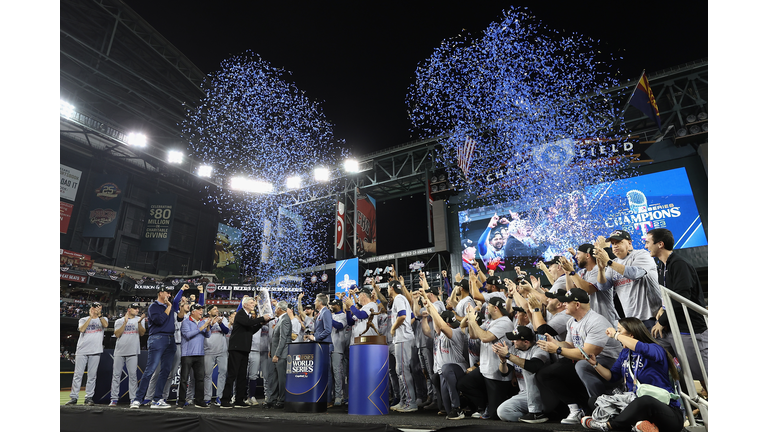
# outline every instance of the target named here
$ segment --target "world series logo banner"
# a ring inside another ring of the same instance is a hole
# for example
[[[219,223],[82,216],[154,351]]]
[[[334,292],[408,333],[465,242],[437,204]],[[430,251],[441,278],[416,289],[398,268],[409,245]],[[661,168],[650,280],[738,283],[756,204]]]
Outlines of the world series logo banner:
[[[157,194],[149,198],[147,205],[147,209],[146,220],[140,247],[141,251],[160,251],[164,252],[168,251],[170,241],[176,201],[177,197],[173,194]]]
[[[114,238],[118,223],[117,219],[127,183],[127,176],[115,174],[97,174],[93,176],[90,188],[86,194],[89,204],[83,228],[83,237]]]

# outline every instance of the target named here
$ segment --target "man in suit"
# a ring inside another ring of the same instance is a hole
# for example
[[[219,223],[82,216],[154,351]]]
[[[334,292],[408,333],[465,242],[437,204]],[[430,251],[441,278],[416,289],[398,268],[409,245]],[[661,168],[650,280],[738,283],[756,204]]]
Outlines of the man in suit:
[[[245,403],[248,388],[247,369],[253,334],[261,329],[271,318],[267,316],[257,318],[254,311],[256,300],[250,297],[245,297],[242,302],[242,308],[235,313],[229,341],[227,367],[227,377],[221,399],[221,409],[227,409],[232,407],[239,408],[247,408],[251,406]],[[234,380],[237,380],[235,404],[231,404]]]
[[[276,304],[275,313],[278,320],[273,331],[270,347],[270,355],[272,362],[267,365],[267,377],[268,389],[264,407],[268,409],[270,408],[283,409],[285,400],[286,374],[288,345],[291,341],[291,337],[292,329],[291,322],[287,313],[288,305],[285,301],[281,301]]]
[[[325,294],[321,293],[317,295],[314,305],[318,313],[314,325],[315,330],[313,335],[308,335],[307,339],[311,341],[322,342],[330,343],[330,351],[333,351],[332,337],[333,319],[330,311],[328,307],[329,297]],[[334,388],[333,381],[333,375],[331,371],[331,364],[330,357],[327,362],[328,366],[327,375],[329,380],[327,393],[328,399],[328,408],[333,406],[332,390],[329,390]]]

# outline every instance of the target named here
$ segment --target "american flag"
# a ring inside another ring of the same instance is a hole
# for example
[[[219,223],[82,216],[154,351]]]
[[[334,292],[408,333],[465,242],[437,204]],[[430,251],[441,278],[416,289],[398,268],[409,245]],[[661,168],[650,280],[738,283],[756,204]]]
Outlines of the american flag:
[[[459,146],[457,150],[458,156],[458,166],[463,172],[466,178],[476,145],[476,141],[471,138],[467,136],[464,144]]]

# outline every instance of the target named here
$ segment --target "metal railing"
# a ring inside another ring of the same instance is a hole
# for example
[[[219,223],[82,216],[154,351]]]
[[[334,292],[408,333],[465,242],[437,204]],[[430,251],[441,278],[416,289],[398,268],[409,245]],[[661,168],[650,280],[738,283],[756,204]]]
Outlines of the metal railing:
[[[701,314],[708,326],[708,310],[686,298],[660,285],[663,300],[669,320],[670,330],[673,339],[676,356],[680,362],[683,373],[683,378],[688,392],[681,391],[681,398],[691,427],[697,426],[691,405],[695,406],[700,412],[706,430],[708,430],[708,401],[700,396],[696,390],[689,362],[683,342],[683,337],[690,337],[702,375],[704,389],[708,387],[708,378],[689,313],[689,309]],[[682,335],[672,305],[673,300],[683,305],[683,311],[690,335]]]

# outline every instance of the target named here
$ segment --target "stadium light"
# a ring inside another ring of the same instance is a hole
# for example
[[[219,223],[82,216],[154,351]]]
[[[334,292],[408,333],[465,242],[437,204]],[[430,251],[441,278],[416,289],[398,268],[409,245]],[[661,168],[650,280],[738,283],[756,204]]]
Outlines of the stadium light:
[[[62,100],[60,100],[60,116],[67,118],[72,118],[74,114],[75,110],[74,106],[71,104]]]
[[[129,134],[126,139],[126,142],[130,145],[138,147],[145,147],[147,143],[147,138],[144,134],[133,132]]]
[[[168,153],[168,162],[178,164],[182,163],[183,159],[183,153],[179,151],[175,150],[170,150]]]
[[[318,181],[324,182],[329,181],[330,177],[330,172],[327,168],[321,167],[319,167],[314,169],[315,180]]]
[[[206,165],[202,165],[198,167],[198,176],[203,177],[210,178],[212,175],[213,168],[210,166]]]
[[[294,177],[289,177],[286,181],[286,187],[290,189],[297,189],[301,187],[301,178],[298,176],[292,176]]]
[[[272,192],[274,188],[272,184],[267,182],[254,180],[243,177],[233,177],[231,180],[231,185],[232,189],[246,192],[259,193],[268,193]]]
[[[359,171],[359,164],[357,160],[352,159],[348,159],[344,161],[344,170],[349,173],[358,173]]]

